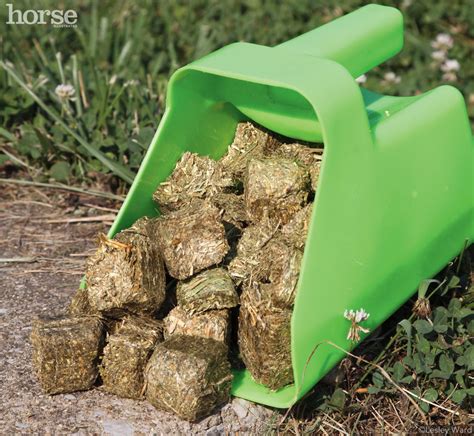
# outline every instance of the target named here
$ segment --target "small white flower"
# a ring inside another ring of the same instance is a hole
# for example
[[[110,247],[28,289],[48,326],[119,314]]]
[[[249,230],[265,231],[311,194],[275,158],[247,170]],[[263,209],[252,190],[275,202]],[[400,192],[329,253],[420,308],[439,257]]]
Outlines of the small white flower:
[[[362,84],[366,82],[367,80],[367,76],[364,74],[362,74],[362,75],[356,78],[355,80],[358,84]]]
[[[383,82],[386,84],[397,84],[401,82],[401,77],[395,74],[395,73],[391,71],[384,74],[384,78]]]
[[[451,72],[459,71],[460,69],[460,63],[455,59],[447,59],[441,66],[441,70],[446,73]]]
[[[73,86],[69,84],[60,84],[55,88],[55,92],[58,97],[62,100],[71,100],[75,93],[75,90]]]
[[[366,333],[370,333],[370,330],[359,325],[358,324],[368,319],[370,315],[362,308],[356,311],[352,310],[345,310],[344,316],[347,320],[351,321],[351,326],[347,335],[347,339],[357,343],[360,339],[360,332]]]
[[[111,86],[115,84],[117,79],[117,75],[114,74],[109,80],[109,85],[111,85]]]
[[[453,39],[450,34],[445,33],[441,33],[437,35],[435,40],[431,42],[431,45],[434,49],[446,51],[453,47],[453,43],[454,43]]]
[[[135,80],[130,80],[124,83],[124,87],[135,86],[139,84],[138,80],[137,80],[133,79]]]
[[[445,51],[441,50],[434,50],[431,55],[432,59],[436,60],[437,61],[443,61],[446,59],[447,55],[447,54]]]
[[[413,0],[403,0],[401,6],[402,9],[405,9],[411,6]]]
[[[455,82],[457,80],[457,76],[455,72],[451,71],[447,71],[449,72],[445,72],[442,76],[443,81],[451,82]]]

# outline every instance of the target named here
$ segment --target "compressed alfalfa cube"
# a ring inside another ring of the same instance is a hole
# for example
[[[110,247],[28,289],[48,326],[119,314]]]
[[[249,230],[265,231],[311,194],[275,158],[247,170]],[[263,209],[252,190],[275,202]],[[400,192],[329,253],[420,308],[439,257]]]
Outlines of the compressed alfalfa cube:
[[[244,196],[230,192],[220,192],[212,197],[212,202],[218,209],[223,211],[222,216],[222,222],[231,224],[239,229],[243,228],[247,219],[245,208]]]
[[[232,279],[227,271],[223,268],[213,268],[202,272],[186,281],[179,282],[177,286],[177,299],[178,305],[190,315],[198,314],[215,309],[229,309],[239,304],[239,297],[235,289]]]
[[[284,308],[291,308],[294,303],[299,276],[303,252],[299,249],[289,244],[280,237],[276,237],[268,242],[262,250],[259,256],[259,262],[257,266],[253,271],[252,280],[258,283],[262,292],[267,300],[273,305]]]
[[[127,398],[141,398],[144,393],[144,371],[147,363],[157,343],[162,340],[162,322],[153,319],[142,317],[126,317],[115,326],[112,333],[108,335],[101,364],[99,368],[104,390],[110,393]]]
[[[323,151],[321,148],[315,148],[299,143],[284,143],[275,152],[275,156],[278,156],[293,159],[299,164],[307,169],[309,173],[311,181],[311,189],[315,191],[318,183]]]
[[[195,200],[188,206],[160,217],[156,221],[156,237],[167,268],[170,275],[176,279],[183,280],[206,268],[220,263],[229,250],[224,227],[219,209],[207,201]]]
[[[87,290],[89,303],[92,308],[106,314],[120,314],[126,312],[139,313],[152,313],[158,310],[165,298],[165,270],[159,247],[153,232],[154,221],[147,218],[141,218],[130,228],[122,231],[110,240],[104,236],[100,238],[98,250],[88,261],[86,273]]]
[[[99,312],[90,305],[87,288],[81,286],[76,292],[71,300],[67,310],[70,315],[73,316],[90,315],[99,314]]]
[[[281,228],[281,233],[284,240],[288,242],[288,244],[295,246],[296,248],[303,249],[306,243],[311,216],[313,208],[313,203],[309,203],[309,204],[295,214],[289,222]]]
[[[279,228],[278,224],[271,221],[265,216],[259,223],[251,225],[244,229],[241,237],[238,242],[236,250],[236,255],[230,263],[228,269],[231,276],[235,283],[239,285],[247,281],[252,274],[252,271],[258,266],[260,257],[260,252],[263,248],[277,232]]]
[[[51,394],[65,393],[91,389],[98,375],[97,363],[103,344],[103,324],[99,317],[88,316],[89,317],[53,317],[37,319],[33,324],[31,336],[31,341],[33,348],[33,354],[32,361],[42,388],[46,393]]]
[[[268,300],[254,294],[259,291],[245,289],[241,297],[241,305],[239,313],[238,334],[238,341],[241,357],[247,369],[255,380],[273,390],[277,390],[293,382],[293,373],[291,357],[291,309],[275,307]]]
[[[195,199],[203,199],[212,197],[223,188],[233,184],[232,179],[224,174],[223,168],[214,160],[206,156],[201,156],[195,153],[185,152],[176,165],[175,169],[165,182],[161,183],[153,195],[153,199],[157,204],[162,213],[166,213],[177,210]]]
[[[196,315],[190,315],[184,310],[178,306],[172,310],[164,320],[163,333],[165,339],[178,335],[194,336],[213,339],[227,344],[230,336],[230,318],[229,311],[224,309],[220,310],[212,310]]]
[[[249,161],[244,182],[245,206],[249,220],[255,223],[261,221],[266,213],[270,219],[286,224],[294,214],[303,208],[307,202],[309,186],[309,175],[306,169],[293,160],[285,158],[266,158],[264,159],[253,159]]]
[[[229,400],[232,381],[232,375],[230,365],[227,359],[227,347],[215,340],[189,336],[175,336],[157,346],[147,366],[146,373],[147,388],[146,393],[147,400],[158,409],[173,413],[188,421],[196,421],[212,413],[216,408]]]
[[[237,125],[235,136],[233,142],[228,148],[227,153],[221,158],[219,162],[227,173],[235,180],[243,180],[248,161],[253,158],[268,156],[280,146],[279,140],[269,132],[264,129],[249,122],[242,122]]]

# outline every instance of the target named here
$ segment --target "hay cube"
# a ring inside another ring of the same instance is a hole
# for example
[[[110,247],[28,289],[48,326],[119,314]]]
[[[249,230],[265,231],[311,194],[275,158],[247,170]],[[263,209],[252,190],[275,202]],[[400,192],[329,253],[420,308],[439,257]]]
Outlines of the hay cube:
[[[241,298],[241,305],[239,313],[238,336],[240,355],[247,369],[255,380],[273,390],[277,390],[293,382],[293,372],[291,358],[291,317],[292,313],[290,309],[274,307],[266,301],[255,295],[254,291],[246,289]]]
[[[291,308],[294,303],[299,276],[303,252],[296,248],[287,244],[282,238],[278,237],[270,241],[261,251],[258,265],[253,271],[252,280],[260,284],[260,289],[264,294],[266,299],[273,305],[284,308]]]
[[[80,287],[76,292],[71,300],[67,310],[70,315],[73,316],[96,315],[100,313],[92,307],[89,300],[88,291],[86,287]]]
[[[267,158],[265,159],[253,159],[248,163],[244,185],[245,204],[249,220],[255,223],[261,221],[266,213],[270,219],[286,224],[294,214],[303,208],[307,203],[309,183],[309,175],[307,170],[293,160],[282,158]]]
[[[93,309],[108,314],[121,314],[125,312],[140,313],[153,313],[159,309],[165,298],[165,270],[159,247],[152,231],[154,220],[143,218],[135,223],[132,227],[119,233],[111,240],[103,236],[100,241],[98,250],[88,261],[86,276],[89,303]]]
[[[149,318],[127,317],[117,324],[112,333],[108,336],[101,365],[99,369],[105,391],[126,398],[141,398],[144,393],[144,371],[147,363],[157,343],[162,340],[162,322]]]
[[[248,161],[254,158],[268,156],[280,146],[279,140],[269,132],[264,129],[249,122],[242,122],[237,125],[235,136],[233,142],[228,148],[227,153],[221,158],[219,162],[227,173],[235,180],[243,180]]]
[[[278,224],[273,223],[265,217],[260,223],[249,226],[243,230],[242,235],[237,245],[236,251],[236,255],[231,261],[229,265],[229,273],[236,284],[239,285],[246,282],[252,274],[253,270],[258,267],[261,250],[277,232],[279,228]]]
[[[224,226],[221,220],[221,215],[219,210],[207,201],[196,200],[186,207],[158,218],[156,226],[156,236],[169,273],[172,277],[183,280],[206,268],[217,264],[221,262],[229,249]]]
[[[33,348],[33,364],[42,388],[46,393],[51,394],[65,393],[90,389],[93,385],[98,375],[97,362],[103,343],[103,325],[99,317],[57,317],[39,319],[34,322],[31,335],[31,341]]]
[[[165,214],[179,209],[195,199],[203,199],[212,197],[223,188],[233,184],[232,179],[225,176],[222,167],[214,160],[206,156],[200,156],[195,153],[186,152],[178,162],[174,170],[165,182],[161,183],[153,195],[153,199],[157,204],[161,212]]]
[[[175,336],[157,346],[148,364],[146,371],[146,378],[147,384],[146,397],[149,402],[157,408],[177,415],[181,418],[190,421],[196,421],[212,413],[215,408],[229,401],[232,375],[227,357],[227,349],[222,343],[209,339],[186,336]]]
[[[319,175],[321,166],[323,149],[321,148],[315,148],[299,143],[286,143],[281,145],[275,152],[275,156],[278,156],[295,160],[300,165],[306,168],[309,172],[311,183],[311,189],[315,192],[319,179]]]
[[[239,305],[239,298],[229,273],[224,268],[214,268],[202,272],[188,280],[179,282],[177,286],[177,299],[178,305],[190,315],[199,314],[214,309],[228,309]]]
[[[297,248],[302,249],[304,248],[307,239],[309,226],[311,220],[311,216],[313,207],[313,203],[309,203],[309,204],[295,214],[289,222],[281,228],[281,233],[283,238],[288,244],[292,245]]]
[[[247,220],[247,216],[245,210],[244,196],[230,192],[221,192],[212,197],[212,202],[218,209],[223,211],[222,216],[222,222],[231,224],[239,229],[243,228]]]
[[[173,336],[178,335],[194,336],[213,339],[227,344],[230,336],[230,318],[228,310],[212,310],[196,315],[190,315],[179,306],[173,309],[164,320],[164,338],[167,339]]]

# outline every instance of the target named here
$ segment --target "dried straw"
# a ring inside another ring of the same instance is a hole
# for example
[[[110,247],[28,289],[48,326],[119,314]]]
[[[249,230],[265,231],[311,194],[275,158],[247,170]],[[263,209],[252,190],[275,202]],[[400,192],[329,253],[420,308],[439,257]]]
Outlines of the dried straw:
[[[146,399],[158,409],[174,413],[183,419],[190,421],[195,421],[211,414],[216,407],[225,403],[229,400],[232,376],[227,358],[227,348],[221,343],[214,340],[188,336],[175,336],[157,346],[146,368],[146,378],[147,384]]]
[[[34,321],[31,336],[31,341],[33,348],[33,363],[42,388],[46,393],[51,394],[65,393],[90,389],[98,376],[97,362],[103,343],[103,325],[99,317],[57,317],[55,318],[42,318]]]

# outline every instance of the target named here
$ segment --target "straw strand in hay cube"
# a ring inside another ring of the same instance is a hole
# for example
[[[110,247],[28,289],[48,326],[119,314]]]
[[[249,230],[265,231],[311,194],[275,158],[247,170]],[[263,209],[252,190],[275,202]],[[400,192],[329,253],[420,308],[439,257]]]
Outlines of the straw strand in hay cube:
[[[122,397],[139,399],[144,395],[144,373],[145,367],[157,343],[162,340],[162,323],[154,319],[142,317],[126,317],[115,327],[113,333],[108,336],[100,369],[100,373],[103,383],[104,390]]]
[[[247,287],[241,297],[241,305],[239,315],[238,340],[241,357],[251,375],[257,382],[265,385],[271,389],[277,390],[293,382],[293,374],[291,358],[291,317],[292,313],[290,309],[276,307],[258,295],[258,289],[249,290]]]
[[[103,325],[99,317],[52,317],[38,319],[33,324],[31,336],[31,341],[33,348],[33,364],[42,388],[46,393],[51,394],[65,393],[91,389],[98,375],[97,363],[99,354],[103,345]]]
[[[295,214],[289,222],[281,228],[281,233],[283,238],[288,244],[300,249],[303,249],[306,243],[311,216],[313,207],[313,203],[309,203],[309,204]]]
[[[294,214],[303,208],[307,202],[310,181],[308,171],[293,160],[284,158],[266,158],[264,159],[253,159],[249,161],[247,168],[244,184],[245,203],[248,217],[251,222],[257,223],[267,214],[270,219],[286,224]]]
[[[188,280],[179,282],[177,286],[177,299],[178,305],[190,315],[199,314],[214,309],[228,309],[239,305],[239,298],[234,286],[234,284],[228,272],[222,268],[213,268],[202,272]]]
[[[142,313],[152,313],[158,310],[165,298],[165,270],[159,248],[152,231],[153,221],[146,218],[141,218],[130,228],[119,233],[111,240],[103,236],[100,241],[98,250],[88,261],[86,276],[89,302],[92,308],[106,314],[120,314],[125,312]]]
[[[175,336],[157,346],[146,368],[146,378],[147,384],[146,399],[158,409],[174,413],[183,419],[190,421],[196,421],[212,413],[215,408],[225,403],[229,400],[232,376],[227,358],[227,349],[222,343],[209,339],[187,336]]]
[[[164,320],[164,338],[167,339],[173,336],[179,335],[194,336],[213,339],[220,342],[227,344],[230,336],[230,318],[229,311],[224,309],[220,310],[210,310],[200,314],[194,315],[190,315],[179,306],[173,309]]]
[[[166,264],[169,273],[172,277],[183,280],[206,268],[221,263],[229,249],[220,212],[217,208],[207,201],[196,200],[186,207],[158,218],[156,224],[156,237]]]

